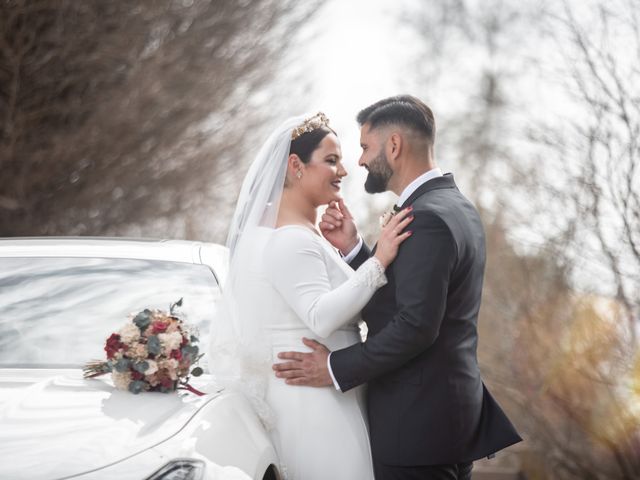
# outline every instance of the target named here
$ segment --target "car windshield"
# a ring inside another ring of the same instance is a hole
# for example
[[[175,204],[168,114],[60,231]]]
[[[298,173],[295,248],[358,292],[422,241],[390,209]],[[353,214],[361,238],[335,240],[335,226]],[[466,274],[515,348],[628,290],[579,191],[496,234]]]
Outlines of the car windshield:
[[[183,305],[176,313],[187,322],[200,330],[200,348],[205,350],[208,343],[208,328],[213,317],[220,291],[214,275],[208,266],[165,261],[105,258],[1,258],[0,266],[0,366],[25,368],[52,367],[78,367],[90,360],[105,359],[105,340],[129,321],[129,316],[146,308],[168,310],[171,304],[183,297]],[[206,367],[206,354],[202,362]]]

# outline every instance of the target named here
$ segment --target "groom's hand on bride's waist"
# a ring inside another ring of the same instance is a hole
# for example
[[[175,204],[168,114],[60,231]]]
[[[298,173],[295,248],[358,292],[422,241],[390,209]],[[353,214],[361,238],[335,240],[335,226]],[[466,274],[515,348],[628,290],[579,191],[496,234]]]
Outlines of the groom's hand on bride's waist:
[[[273,368],[277,377],[285,379],[286,383],[290,385],[297,385],[319,387],[329,386],[333,384],[327,365],[327,358],[330,352],[324,345],[314,340],[303,338],[302,340],[305,345],[312,349],[311,353],[296,352],[292,351],[278,353],[278,359],[286,360],[285,362],[273,364]]]

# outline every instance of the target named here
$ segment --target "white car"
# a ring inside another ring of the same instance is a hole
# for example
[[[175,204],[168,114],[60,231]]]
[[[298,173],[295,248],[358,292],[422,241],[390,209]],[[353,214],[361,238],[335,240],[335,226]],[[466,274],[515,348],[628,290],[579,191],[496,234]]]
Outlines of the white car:
[[[207,348],[207,328],[212,320],[227,266],[226,248],[198,242],[76,238],[45,238],[37,239],[0,239],[0,436],[0,480],[107,479],[144,480],[280,479],[277,455],[255,412],[242,395],[212,388],[208,374],[189,380],[192,386],[209,392],[202,397],[183,390],[171,393],[143,392],[137,395],[115,389],[108,374],[94,379],[84,379],[81,368],[86,361],[105,358],[104,341],[127,322],[129,314],[148,308],[168,309],[170,304],[183,297],[182,316],[200,329],[200,347]],[[202,360],[206,373],[206,354]]]

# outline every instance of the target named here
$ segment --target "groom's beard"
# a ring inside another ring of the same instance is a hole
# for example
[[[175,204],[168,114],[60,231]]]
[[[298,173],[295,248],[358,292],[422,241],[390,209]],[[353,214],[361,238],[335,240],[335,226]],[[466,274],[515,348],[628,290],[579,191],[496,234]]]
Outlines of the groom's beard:
[[[388,183],[393,173],[388,163],[384,150],[380,150],[382,151],[369,163],[368,174],[364,187],[366,192],[371,193],[378,193],[385,192],[387,189]]]

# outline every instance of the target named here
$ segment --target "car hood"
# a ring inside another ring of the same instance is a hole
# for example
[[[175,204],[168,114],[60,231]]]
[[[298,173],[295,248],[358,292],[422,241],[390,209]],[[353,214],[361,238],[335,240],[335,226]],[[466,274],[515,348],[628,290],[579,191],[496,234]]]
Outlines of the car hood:
[[[153,392],[136,395],[114,389],[108,376],[85,381],[80,370],[0,369],[0,478],[58,479],[99,469],[136,454],[162,442],[176,434],[213,395],[199,396],[184,392],[166,394]]]

